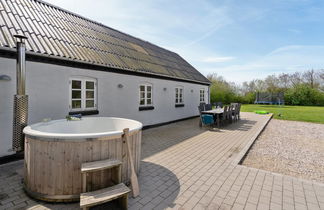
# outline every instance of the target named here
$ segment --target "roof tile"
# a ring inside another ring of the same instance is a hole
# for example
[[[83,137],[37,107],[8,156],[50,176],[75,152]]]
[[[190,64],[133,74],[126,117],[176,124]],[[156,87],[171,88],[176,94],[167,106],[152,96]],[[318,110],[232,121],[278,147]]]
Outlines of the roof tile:
[[[12,34],[9,32],[8,28],[4,26],[5,27],[1,27],[4,37],[7,43],[6,42],[6,46],[8,46],[12,48],[16,47],[15,46],[15,42],[14,42]]]
[[[15,47],[15,41],[12,36],[16,33],[24,33],[28,38],[26,45],[27,50],[39,53],[52,55],[58,58],[68,58],[94,64],[98,64],[122,70],[127,70],[138,71],[152,74],[158,74],[162,76],[175,77],[186,80],[193,80],[198,82],[209,83],[209,81],[193,67],[177,54],[152,44],[100,24],[56,7],[39,0],[0,0],[0,47],[11,48]]]
[[[27,38],[26,45],[27,45],[26,49],[30,49],[29,50],[34,52],[38,52],[38,49],[36,45],[33,41],[29,33],[25,33],[25,35],[28,39]]]
[[[6,41],[4,36],[2,32],[2,30],[0,30],[0,45],[4,47],[7,46],[7,41]]]

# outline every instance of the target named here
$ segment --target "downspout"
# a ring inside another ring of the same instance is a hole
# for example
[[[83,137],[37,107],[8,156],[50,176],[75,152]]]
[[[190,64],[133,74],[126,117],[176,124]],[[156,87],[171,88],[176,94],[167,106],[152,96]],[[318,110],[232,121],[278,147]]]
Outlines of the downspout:
[[[13,35],[16,39],[17,52],[16,69],[16,95],[14,95],[13,123],[13,132],[12,147],[14,151],[19,152],[24,150],[24,139],[23,128],[27,125],[28,117],[28,97],[25,92],[26,70],[25,50],[26,51],[25,45],[25,41],[27,37],[20,35]]]
[[[208,104],[212,103],[210,101],[210,84],[208,87]]]

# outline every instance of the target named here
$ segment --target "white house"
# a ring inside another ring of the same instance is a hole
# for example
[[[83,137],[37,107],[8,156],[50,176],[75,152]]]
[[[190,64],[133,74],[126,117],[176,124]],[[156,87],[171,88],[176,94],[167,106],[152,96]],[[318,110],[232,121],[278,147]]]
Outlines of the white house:
[[[26,42],[26,93],[29,97],[29,123],[41,122],[44,118],[59,119],[73,113],[79,113],[92,116],[115,116],[138,120],[147,126],[170,122],[199,115],[197,107],[200,102],[209,102],[209,81],[193,67],[181,57],[175,53],[78,15],[39,0],[0,0],[0,157],[14,154],[11,148],[12,134],[13,108],[13,98],[16,88],[16,49],[15,34],[22,34],[29,38]]]

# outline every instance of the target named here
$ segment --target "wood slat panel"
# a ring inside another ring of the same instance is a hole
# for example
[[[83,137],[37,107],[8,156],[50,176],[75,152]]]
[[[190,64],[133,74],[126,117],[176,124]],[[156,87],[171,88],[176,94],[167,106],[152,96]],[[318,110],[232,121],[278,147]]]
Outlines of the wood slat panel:
[[[33,138],[26,139],[26,148],[25,152],[26,158],[24,162],[26,179],[25,183],[27,190],[34,193],[36,192],[43,196],[45,200],[55,200],[57,195],[61,196],[59,200],[62,201],[64,196],[70,197],[74,195],[76,198],[81,192],[81,164],[98,160],[113,159],[123,161],[122,166],[122,179],[125,183],[129,181],[130,170],[126,147],[123,148],[122,138],[112,139],[108,137],[98,140],[78,142],[58,141],[47,141],[32,139]],[[101,171],[90,173],[87,179],[88,190],[94,190],[106,187],[111,186],[113,180],[116,181],[117,177],[112,175],[112,168],[103,172]],[[140,159],[140,150],[139,146],[141,141],[141,132],[135,132],[130,135],[131,147],[136,171],[139,171]]]

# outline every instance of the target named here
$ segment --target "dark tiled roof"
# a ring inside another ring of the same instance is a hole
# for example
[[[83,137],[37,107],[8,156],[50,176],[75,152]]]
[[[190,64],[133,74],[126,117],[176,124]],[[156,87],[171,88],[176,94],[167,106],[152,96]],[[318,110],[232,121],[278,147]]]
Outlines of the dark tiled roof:
[[[26,44],[27,51],[50,56],[57,58],[61,58],[98,65],[110,67],[116,69],[140,72],[187,80],[195,81],[205,83],[209,83],[209,81],[193,67],[177,54],[147,42],[118,31],[65,10],[39,0],[0,0],[0,49],[6,49],[15,48],[15,41],[12,35],[19,34],[23,34],[29,38]]]

